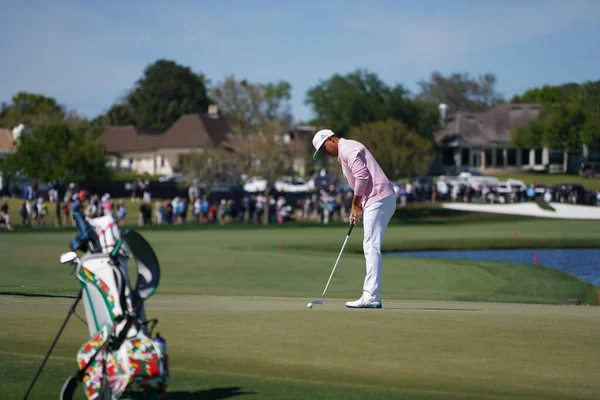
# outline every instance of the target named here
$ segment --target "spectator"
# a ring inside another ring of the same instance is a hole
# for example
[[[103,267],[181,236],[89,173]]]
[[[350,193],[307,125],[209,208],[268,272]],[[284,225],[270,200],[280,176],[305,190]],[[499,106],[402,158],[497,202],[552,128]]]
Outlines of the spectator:
[[[125,206],[123,200],[119,200],[118,207],[118,225],[122,227],[123,226],[124,226],[127,213],[126,207]]]
[[[201,215],[203,222],[207,223],[208,221],[209,223],[209,213],[210,205],[208,201],[207,201],[205,197],[202,201],[201,208]]]
[[[261,194],[259,194],[256,199],[256,220],[257,222],[261,222],[264,214],[265,208],[265,197]]]
[[[196,223],[199,224],[201,219],[202,207],[202,203],[201,199],[196,197],[193,204],[193,212]]]
[[[70,217],[70,207],[71,201],[70,197],[65,196],[64,202],[62,206],[62,208],[63,226],[67,226],[69,225]]]
[[[174,212],[173,203],[170,201],[169,200],[166,204],[165,209],[166,207],[165,217],[167,224],[172,224],[174,219]]]
[[[37,221],[37,227],[41,227],[45,226],[45,218],[47,214],[48,208],[47,210],[47,205],[43,197],[40,197],[37,202],[37,214],[38,218]]]
[[[4,202],[0,208],[0,228],[4,228],[8,230],[12,230],[13,229],[10,222],[9,207],[7,202]]]
[[[23,227],[27,226],[31,226],[31,223],[30,214],[28,210],[27,203],[29,201],[24,201],[21,206],[20,211],[20,215],[22,219],[22,225]]]
[[[188,211],[188,200],[189,199],[185,198],[181,200],[180,208],[181,210],[180,219],[181,217],[181,223],[184,224],[186,223]]]
[[[144,201],[149,205],[151,205],[151,199],[150,184],[148,180],[147,180],[143,182],[142,190],[143,194],[142,196]]]
[[[283,196],[279,196],[276,203],[277,215],[277,220],[279,224],[283,223],[284,211],[284,207],[286,206],[286,202],[284,197]]]
[[[530,201],[535,201],[536,195],[535,190],[533,185],[530,185],[527,190],[526,193],[529,200]]]
[[[50,203],[54,203],[57,202],[58,198],[58,192],[53,186],[52,188],[48,190],[48,199]]]
[[[173,201],[173,208],[175,219],[175,224],[179,224],[183,223],[184,217],[183,218],[184,209],[184,205],[182,200],[178,197],[176,197]]]
[[[98,200],[96,195],[92,196],[86,209],[85,212],[86,217],[91,218],[96,218],[98,215]]]
[[[156,224],[158,225],[162,225],[164,221],[164,207],[162,202],[158,200],[155,203],[155,208]]]
[[[215,205],[214,204],[210,204],[209,208],[208,217],[210,223],[216,223],[217,221],[217,209]]]
[[[102,205],[103,215],[113,215],[113,205],[110,194],[106,193],[105,193],[102,198]]]
[[[152,225],[152,217],[151,219],[152,212],[152,208],[150,204],[143,200],[140,206],[139,225],[141,226]]]

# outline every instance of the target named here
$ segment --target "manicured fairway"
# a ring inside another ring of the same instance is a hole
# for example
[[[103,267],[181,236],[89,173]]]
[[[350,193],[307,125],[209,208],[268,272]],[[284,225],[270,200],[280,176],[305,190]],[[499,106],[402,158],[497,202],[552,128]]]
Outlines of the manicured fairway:
[[[162,264],[162,279],[159,293],[296,297],[314,296],[322,292],[347,231],[345,226],[325,228],[309,228],[207,229],[183,231],[144,231],[144,235],[153,246]],[[568,298],[577,298],[581,301],[597,304],[597,289],[572,277],[547,268],[489,262],[386,258],[383,270],[383,285],[384,299],[455,300],[551,303],[561,303]],[[541,246],[547,243],[566,246],[586,244],[591,247],[600,244],[600,223],[573,221],[526,220],[506,222],[413,226],[395,225],[388,229],[383,249],[395,250],[412,249],[506,247],[530,244]],[[72,238],[72,233],[39,232],[1,235],[0,250],[2,255],[0,292],[75,294],[78,285],[69,268],[61,265],[57,260]],[[364,276],[364,258],[361,253],[363,227],[358,227],[352,235],[330,285],[329,296],[351,298],[359,296]]]
[[[208,296],[162,296],[149,303],[149,315],[160,318],[159,331],[167,339],[172,372],[171,399],[225,399],[247,392],[240,399],[523,399],[597,399],[600,383],[597,377],[597,350],[600,346],[600,309],[596,307],[409,301],[387,301],[383,310],[347,310],[341,300],[333,300],[308,311],[302,299]],[[0,392],[3,399],[20,398],[67,311],[72,300],[59,298],[25,298],[4,295],[0,300],[0,317],[4,322],[4,334],[0,336],[0,373],[4,378]],[[54,398],[64,378],[75,370],[74,356],[86,333],[86,326],[73,318],[31,397],[38,399]]]
[[[600,323],[599,288],[542,266],[470,261],[384,258],[384,310],[348,310],[343,301],[359,297],[364,275],[364,258],[361,253],[362,226],[354,230],[327,294],[327,305],[306,309],[307,301],[320,297],[348,227],[285,227],[265,228],[225,227],[141,231],[155,249],[162,264],[161,287],[147,305],[148,318],[159,318],[158,330],[167,340],[173,379],[166,399],[490,399],[598,399],[600,382],[597,378]],[[0,341],[0,399],[20,399],[67,312],[79,285],[69,268],[57,262],[72,238],[73,232],[38,231],[0,234],[0,320],[4,321]],[[504,248],[529,246],[578,247],[600,245],[600,224],[582,221],[510,220],[430,222],[423,224],[395,224],[388,229],[384,250],[404,250],[452,248]],[[30,398],[55,398],[65,378],[75,371],[75,354],[87,336],[87,327],[73,317]],[[564,306],[559,304],[572,297],[592,306]]]

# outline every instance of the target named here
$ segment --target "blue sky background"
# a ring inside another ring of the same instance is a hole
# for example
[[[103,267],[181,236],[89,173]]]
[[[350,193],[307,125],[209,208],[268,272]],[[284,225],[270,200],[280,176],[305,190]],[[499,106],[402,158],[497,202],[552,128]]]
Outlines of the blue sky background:
[[[8,102],[14,93],[23,90],[44,93],[89,118],[105,111],[141,77],[144,67],[159,58],[172,59],[206,75],[215,83],[230,74],[256,82],[287,80],[293,85],[293,114],[298,121],[311,118],[311,109],[304,104],[306,90],[335,73],[347,73],[361,67],[377,73],[389,84],[401,83],[413,92],[417,92],[417,81],[428,78],[432,71],[480,73],[493,72],[499,78],[498,89],[508,98],[536,85],[600,80],[600,1],[569,0],[437,1],[340,1],[336,0],[304,1],[231,0],[207,1],[26,1],[7,0],[0,5],[2,32],[0,39],[0,101]]]

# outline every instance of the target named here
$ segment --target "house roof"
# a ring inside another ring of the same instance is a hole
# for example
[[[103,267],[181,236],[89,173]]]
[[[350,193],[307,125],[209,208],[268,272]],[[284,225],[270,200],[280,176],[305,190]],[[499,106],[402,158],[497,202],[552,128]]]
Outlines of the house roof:
[[[511,132],[518,127],[539,118],[540,104],[504,104],[481,113],[475,113],[459,112],[449,117],[446,126],[436,132],[434,138],[436,144],[461,147],[492,147],[496,145],[504,145],[511,142]]]
[[[14,141],[13,135],[10,129],[4,129],[0,128],[0,152],[11,152],[15,150],[16,148]]]
[[[162,133],[151,132],[138,130],[135,126],[131,125],[125,126],[111,126],[107,128],[103,134],[103,140],[106,151],[112,153],[141,152],[149,152],[154,151],[159,148],[162,141]]]
[[[162,147],[167,148],[194,148],[220,145],[231,131],[229,124],[223,119],[197,114],[189,114],[181,117],[169,128],[165,134],[165,140]]]
[[[200,148],[210,146],[216,146],[223,142],[230,131],[229,125],[223,120],[199,114],[191,114],[180,117],[166,132],[139,129],[132,125],[124,126],[112,126],[107,128],[103,135],[103,139],[106,151],[113,153],[152,152],[162,149],[175,148]]]

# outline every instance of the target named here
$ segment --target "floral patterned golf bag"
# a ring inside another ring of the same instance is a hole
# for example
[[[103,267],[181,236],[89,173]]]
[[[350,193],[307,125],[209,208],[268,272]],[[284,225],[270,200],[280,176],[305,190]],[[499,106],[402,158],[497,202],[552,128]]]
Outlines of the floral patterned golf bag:
[[[169,377],[165,340],[158,334],[153,338],[149,324],[156,325],[156,320],[147,321],[145,316],[144,301],[154,294],[158,286],[160,272],[158,261],[151,247],[139,233],[131,230],[120,232],[111,216],[88,220],[80,213],[76,218],[78,236],[71,242],[71,250],[86,252],[78,261],[75,271],[82,289],[82,295],[90,337],[83,345],[77,354],[78,374],[65,382],[60,399],[71,399],[77,383],[83,383],[86,397],[91,400],[142,399],[157,399],[166,391]],[[135,287],[131,288],[127,261],[134,258],[137,269],[137,279]]]

